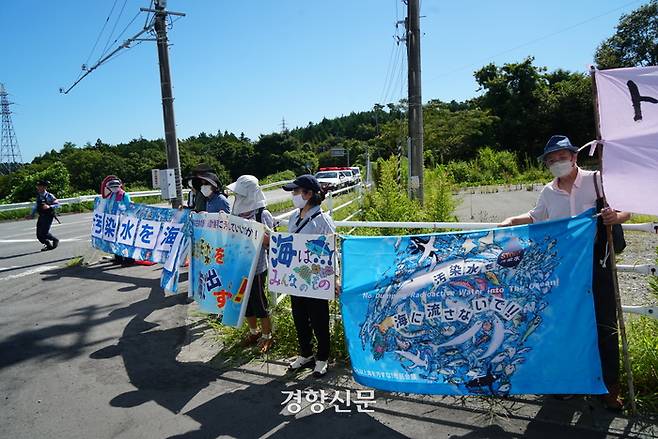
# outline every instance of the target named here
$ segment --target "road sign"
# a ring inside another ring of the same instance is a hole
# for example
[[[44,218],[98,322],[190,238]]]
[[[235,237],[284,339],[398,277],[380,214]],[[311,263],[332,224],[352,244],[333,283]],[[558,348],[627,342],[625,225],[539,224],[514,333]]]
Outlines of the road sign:
[[[344,156],[346,151],[345,148],[337,147],[335,148],[331,148],[330,151],[330,156],[333,157],[342,157]]]
[[[159,189],[160,187],[160,177],[159,179],[160,170],[158,169],[152,169],[152,185],[153,189]]]

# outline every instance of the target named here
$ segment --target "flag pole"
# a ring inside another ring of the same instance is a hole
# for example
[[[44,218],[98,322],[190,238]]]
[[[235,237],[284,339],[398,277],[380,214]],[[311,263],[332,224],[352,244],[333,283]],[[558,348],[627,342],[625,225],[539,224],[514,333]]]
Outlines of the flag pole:
[[[627,377],[627,381],[631,410],[631,414],[636,417],[638,413],[636,405],[633,378],[631,369],[627,338],[621,300],[618,283],[617,273],[616,256],[614,250],[612,231],[612,225],[606,225],[607,243],[609,251],[609,261],[612,272],[612,279],[617,311],[618,329],[621,336],[623,362]],[[605,197],[605,192],[603,188],[603,161],[602,152],[603,144],[601,143],[600,118],[598,103],[598,94],[595,76],[596,72],[596,67],[590,66],[590,75],[592,83],[592,92],[595,122],[596,140],[598,141],[596,145],[599,169],[602,184],[601,187],[604,206],[608,206]]]

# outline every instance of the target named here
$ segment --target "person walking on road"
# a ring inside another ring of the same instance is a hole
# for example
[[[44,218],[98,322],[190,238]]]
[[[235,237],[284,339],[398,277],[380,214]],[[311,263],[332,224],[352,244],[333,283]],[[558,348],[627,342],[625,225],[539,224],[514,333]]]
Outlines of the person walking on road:
[[[58,200],[53,194],[46,190],[50,184],[48,180],[39,180],[36,185],[37,193],[36,202],[29,217],[34,218],[35,214],[38,213],[38,217],[36,229],[36,237],[44,246],[40,251],[48,251],[57,248],[60,240],[50,233],[50,229],[53,221],[56,217],[56,209],[60,207]]]

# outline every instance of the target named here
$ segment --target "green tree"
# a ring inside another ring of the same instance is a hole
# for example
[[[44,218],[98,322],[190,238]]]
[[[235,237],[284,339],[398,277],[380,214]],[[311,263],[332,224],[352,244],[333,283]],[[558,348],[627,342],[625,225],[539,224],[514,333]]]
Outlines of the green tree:
[[[463,109],[456,111],[449,109],[447,104],[432,100],[424,109],[424,135],[425,163],[430,166],[454,160],[465,159],[473,156],[479,148],[490,143],[494,133],[494,128],[499,119],[495,116],[491,115],[489,110],[473,109]]]
[[[50,182],[49,191],[59,198],[63,198],[69,196],[71,191],[69,179],[70,175],[66,167],[60,162],[55,162],[43,170],[36,172],[30,172],[30,170],[26,169],[17,175],[15,185],[9,197],[10,202],[22,202],[29,201],[35,197],[36,187],[36,183],[40,180],[47,180]]]
[[[542,74],[546,68],[533,66],[534,57],[528,57],[523,62],[505,64],[501,67],[490,64],[475,72],[475,78],[484,94],[476,100],[483,109],[489,109],[493,115],[498,117],[500,121],[496,127],[496,139],[501,148],[534,154],[544,139],[537,135],[537,126],[541,126],[541,112],[540,108],[548,86],[545,78]]]
[[[594,57],[596,65],[601,69],[654,65],[658,65],[658,1],[652,0],[628,14],[622,15],[616,28],[615,34],[603,41],[597,49]]]

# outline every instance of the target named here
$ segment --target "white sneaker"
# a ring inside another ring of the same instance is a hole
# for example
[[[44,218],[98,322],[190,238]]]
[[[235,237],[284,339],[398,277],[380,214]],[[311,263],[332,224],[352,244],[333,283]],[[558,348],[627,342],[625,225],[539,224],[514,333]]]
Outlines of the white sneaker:
[[[289,367],[290,370],[298,370],[304,367],[313,367],[314,357],[314,356],[307,357],[299,356],[295,359],[295,361],[290,364]]]
[[[313,376],[317,378],[319,378],[323,376],[327,373],[327,361],[316,361],[315,367],[313,372]]]

